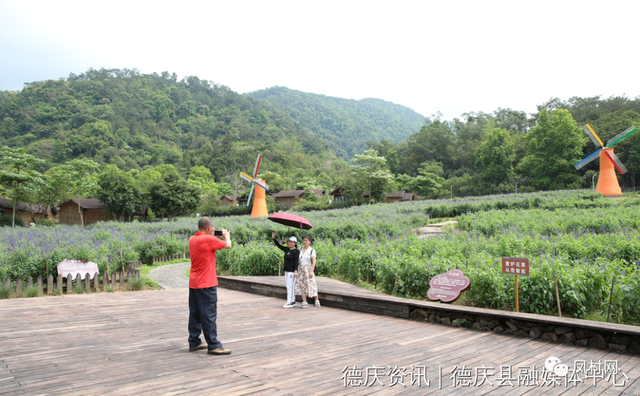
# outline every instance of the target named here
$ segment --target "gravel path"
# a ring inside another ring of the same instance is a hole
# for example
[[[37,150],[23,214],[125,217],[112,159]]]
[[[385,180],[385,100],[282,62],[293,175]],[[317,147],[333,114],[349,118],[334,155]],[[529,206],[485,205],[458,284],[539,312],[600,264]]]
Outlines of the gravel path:
[[[149,274],[150,278],[157,282],[163,289],[175,289],[188,288],[189,278],[185,276],[185,272],[190,266],[190,261],[185,263],[173,264],[164,266],[151,270]]]

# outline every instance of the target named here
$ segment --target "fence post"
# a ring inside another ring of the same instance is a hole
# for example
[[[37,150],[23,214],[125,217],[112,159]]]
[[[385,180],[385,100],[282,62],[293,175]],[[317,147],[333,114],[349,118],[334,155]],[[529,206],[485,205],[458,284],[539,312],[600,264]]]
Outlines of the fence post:
[[[31,276],[28,276],[27,281],[27,289],[29,289],[33,287],[33,280]]]
[[[9,277],[8,276],[5,280],[5,284],[6,288],[11,288],[11,281]]]
[[[120,290],[123,290],[124,288],[124,272],[121,271],[119,274],[120,278],[119,280],[119,284]]]
[[[52,294],[53,290],[53,277],[50,273],[47,277],[47,295],[48,295]]]
[[[111,285],[115,292],[116,286],[116,272],[112,272],[111,275]]]
[[[79,272],[76,276],[75,283],[76,283],[76,287],[79,288],[82,286],[82,280],[83,280]]]
[[[38,293],[41,294],[43,294],[43,283],[42,276],[40,275],[38,275],[37,280]]]
[[[71,274],[68,274],[66,282],[67,292],[67,294],[71,294],[72,292],[72,278]]]
[[[63,283],[62,279],[63,279],[61,275],[58,275],[57,278],[57,287],[59,290],[60,294],[64,293],[63,292]]]
[[[103,291],[107,292],[108,280],[108,272],[104,272],[102,278],[102,285]]]
[[[87,273],[86,272],[84,282],[86,291],[88,294],[91,290],[91,282],[89,273]]]
[[[99,275],[98,273],[94,273],[93,284],[95,286],[93,286],[97,293],[100,290],[99,285]]]
[[[22,293],[22,278],[20,277],[18,277],[16,281],[16,294],[19,295]]]

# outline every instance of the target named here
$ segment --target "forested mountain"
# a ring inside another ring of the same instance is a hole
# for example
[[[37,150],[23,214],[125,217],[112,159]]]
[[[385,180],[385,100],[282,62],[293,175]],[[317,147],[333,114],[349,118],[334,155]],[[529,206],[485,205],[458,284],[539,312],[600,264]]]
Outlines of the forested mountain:
[[[74,158],[90,158],[101,165],[114,164],[123,170],[142,169],[171,163],[186,177],[191,167],[200,165],[210,169],[217,182],[242,170],[249,173],[253,168],[256,156],[260,152],[267,158],[260,170],[278,172],[281,176],[301,179],[305,175],[315,175],[319,169],[329,173],[331,161],[338,161],[327,143],[270,102],[239,94],[225,87],[192,76],[179,81],[175,74],[142,74],[134,70],[92,70],[60,80],[50,80],[26,84],[23,90],[16,92],[0,92],[0,145],[25,148],[28,153],[48,161],[38,168],[43,170]]]
[[[303,126],[326,140],[334,152],[346,159],[363,150],[367,141],[378,142],[382,140],[397,142],[405,140],[413,133],[417,132],[425,124],[425,117],[406,107],[379,99],[371,99],[353,100],[333,97],[303,92],[282,87],[273,87],[247,94],[259,99],[264,99],[299,122]]]

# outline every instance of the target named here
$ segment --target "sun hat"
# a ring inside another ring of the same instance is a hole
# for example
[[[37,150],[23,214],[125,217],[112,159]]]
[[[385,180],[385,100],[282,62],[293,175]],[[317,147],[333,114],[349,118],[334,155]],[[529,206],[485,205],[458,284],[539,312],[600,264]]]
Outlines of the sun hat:
[[[292,236],[287,239],[290,240],[296,243],[297,243],[297,238],[294,236]]]

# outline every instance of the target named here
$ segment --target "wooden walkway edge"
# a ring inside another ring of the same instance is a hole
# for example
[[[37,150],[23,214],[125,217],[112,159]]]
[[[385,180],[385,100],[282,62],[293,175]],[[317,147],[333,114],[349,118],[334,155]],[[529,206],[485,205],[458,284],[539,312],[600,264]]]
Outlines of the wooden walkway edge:
[[[408,319],[415,309],[432,310],[468,316],[499,318],[513,322],[537,323],[543,326],[558,326],[582,329],[586,331],[610,334],[624,334],[636,339],[640,336],[640,327],[628,325],[559,317],[462,306],[397,297],[365,289],[329,278],[319,277],[317,279],[319,297],[323,305],[327,306],[355,311]],[[258,277],[254,276],[219,276],[219,283],[220,287],[268,296],[286,299],[286,289],[283,277],[271,276]],[[296,297],[300,302],[300,296]]]

